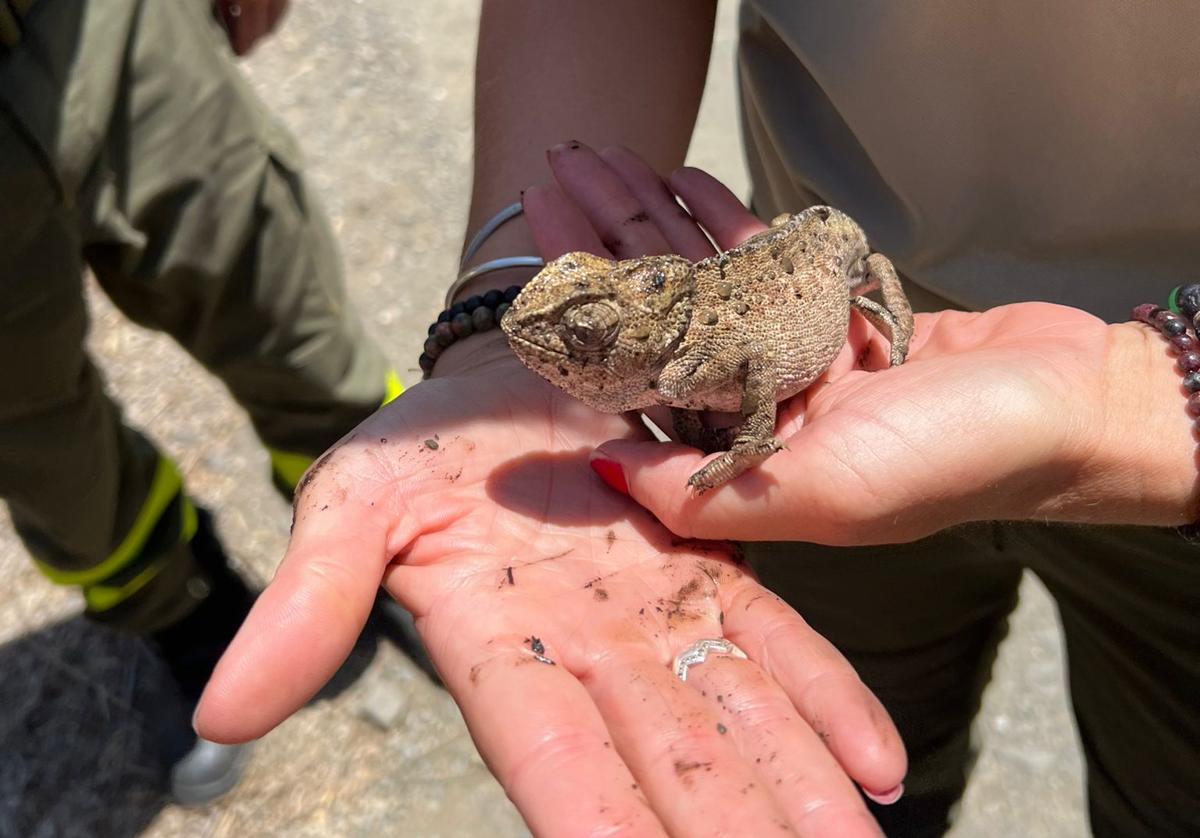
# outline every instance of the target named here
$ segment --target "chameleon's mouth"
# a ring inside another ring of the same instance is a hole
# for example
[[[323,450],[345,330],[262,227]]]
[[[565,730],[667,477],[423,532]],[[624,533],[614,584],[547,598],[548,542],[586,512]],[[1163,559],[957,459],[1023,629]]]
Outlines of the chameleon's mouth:
[[[549,347],[544,344],[524,337],[510,331],[508,334],[509,339],[537,353],[542,353],[553,356],[557,358],[568,358],[569,354],[565,351],[556,349]]]

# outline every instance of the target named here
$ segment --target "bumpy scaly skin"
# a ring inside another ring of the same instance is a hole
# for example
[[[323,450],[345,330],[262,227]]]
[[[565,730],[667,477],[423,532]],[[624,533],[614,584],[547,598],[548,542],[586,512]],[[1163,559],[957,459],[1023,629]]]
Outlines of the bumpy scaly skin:
[[[891,341],[891,365],[904,362],[913,328],[912,312],[890,260],[870,251],[863,230],[845,214],[828,207],[812,207],[799,214],[778,216],[768,229],[731,250],[694,264],[680,256],[652,256],[616,262],[586,253],[569,253],[549,263],[523,290],[500,323],[521,362],[568,393],[601,411],[615,413],[661,404],[671,406],[680,438],[709,453],[725,451],[689,478],[689,486],[700,492],[716,487],[766,459],[783,446],[773,436],[777,402],[802,391],[828,368],[846,341],[850,307],[855,307]],[[732,433],[706,430],[693,410],[738,411],[744,422]],[[883,305],[859,295],[881,288]]]

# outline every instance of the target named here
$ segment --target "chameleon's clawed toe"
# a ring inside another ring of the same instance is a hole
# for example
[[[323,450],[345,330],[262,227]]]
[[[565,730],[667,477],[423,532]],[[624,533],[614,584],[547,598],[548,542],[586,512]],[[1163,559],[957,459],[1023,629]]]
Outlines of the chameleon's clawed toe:
[[[743,473],[759,465],[775,453],[787,447],[775,437],[770,437],[764,440],[738,445],[707,464],[693,474],[689,479],[687,485],[697,496],[729,481]]]

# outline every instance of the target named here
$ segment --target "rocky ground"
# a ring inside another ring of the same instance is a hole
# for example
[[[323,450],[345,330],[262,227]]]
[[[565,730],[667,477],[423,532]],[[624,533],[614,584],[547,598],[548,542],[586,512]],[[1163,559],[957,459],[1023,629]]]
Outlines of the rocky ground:
[[[307,708],[260,743],[244,784],[215,806],[188,810],[171,805],[160,793],[146,711],[159,697],[164,673],[142,644],[87,626],[73,592],[52,588],[34,571],[5,518],[0,521],[0,573],[6,594],[0,624],[0,836],[222,836],[289,835],[518,836],[525,827],[473,749],[453,702],[389,644],[365,640],[355,658],[363,674],[338,694]],[[314,189],[321,195],[341,240],[352,297],[408,382],[418,379],[414,358],[457,258],[469,182],[471,82],[477,4],[468,0],[320,3],[298,0],[280,33],[245,64],[254,85],[304,145]],[[95,318],[89,344],[132,422],[145,429],[178,461],[193,495],[218,513],[219,529],[242,569],[260,581],[269,578],[285,544],[289,512],[267,484],[267,461],[244,418],[220,386],[166,339],[129,325],[93,288],[89,293]],[[1086,836],[1078,748],[1064,696],[1061,647],[1053,605],[1032,579],[1026,586],[978,726],[984,749],[954,832],[955,836]],[[732,108],[732,3],[723,0],[718,43],[693,161],[746,193]]]

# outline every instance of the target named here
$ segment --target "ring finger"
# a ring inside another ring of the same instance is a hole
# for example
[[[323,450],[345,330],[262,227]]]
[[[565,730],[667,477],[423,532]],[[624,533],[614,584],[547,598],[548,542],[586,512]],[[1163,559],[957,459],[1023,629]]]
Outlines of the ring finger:
[[[677,678],[657,660],[612,654],[597,661],[581,677],[613,735],[613,742],[671,835],[769,835],[792,831],[782,808],[729,738],[718,731],[719,720],[712,704]]]
[[[630,150],[619,146],[603,149],[599,156],[622,181],[655,223],[674,251],[692,261],[698,261],[714,254],[714,247],[696,221],[679,203],[662,178],[644,161]]]

